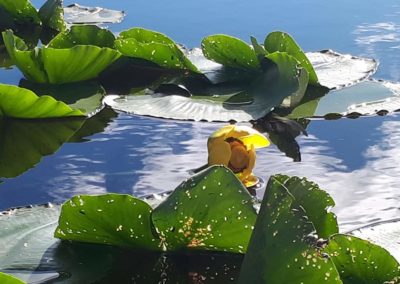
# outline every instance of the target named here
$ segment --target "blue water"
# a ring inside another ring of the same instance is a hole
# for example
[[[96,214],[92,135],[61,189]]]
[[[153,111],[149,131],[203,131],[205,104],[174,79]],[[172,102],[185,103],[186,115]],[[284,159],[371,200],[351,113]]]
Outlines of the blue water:
[[[306,51],[329,49],[344,53],[375,58],[381,63],[374,78],[396,81],[400,81],[400,6],[397,1],[323,1],[205,1],[95,1],[85,0],[79,4],[97,6],[126,11],[127,16],[122,23],[108,26],[115,32],[137,26],[153,29],[165,33],[178,42],[190,47],[197,47],[204,36],[217,33],[225,33],[247,40],[251,34],[261,41],[271,30],[283,30],[289,32]],[[115,192],[142,195],[174,189],[183,179],[189,176],[189,170],[200,166],[207,161],[206,141],[209,134],[222,125],[213,123],[178,122],[119,114],[102,132],[89,137],[86,143],[64,143],[56,153],[43,158],[37,166],[13,179],[4,179],[4,183],[0,184],[0,210],[15,206],[49,202],[61,202],[76,194]],[[376,116],[352,120],[342,119],[333,121],[315,120],[310,122],[307,128],[309,136],[298,137],[302,158],[302,162],[294,162],[274,146],[259,151],[255,173],[267,179],[270,174],[281,173],[305,176],[317,182],[336,199],[336,211],[343,230],[349,229],[375,221],[397,217],[400,211],[399,170],[400,118],[397,114],[384,117]],[[0,82],[18,84],[21,74],[17,69],[0,70]],[[45,1],[33,1],[37,8]],[[73,2],[65,1],[66,5]]]

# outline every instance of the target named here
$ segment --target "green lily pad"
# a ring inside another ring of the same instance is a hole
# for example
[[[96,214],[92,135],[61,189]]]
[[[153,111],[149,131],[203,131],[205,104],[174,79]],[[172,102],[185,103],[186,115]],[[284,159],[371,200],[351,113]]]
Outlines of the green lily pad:
[[[268,183],[253,233],[249,244],[248,251],[244,258],[238,283],[341,283],[339,275],[332,261],[322,256],[312,235],[316,229],[312,222],[315,212],[303,210],[304,199],[301,195],[309,195],[304,191],[308,190],[307,184],[295,190],[285,185],[292,185],[289,177],[278,175],[271,177]],[[312,189],[309,194],[316,196],[321,195],[318,190]],[[295,187],[299,183],[295,179]],[[291,192],[297,192],[294,196]]]
[[[56,31],[61,31],[65,30],[66,26],[64,20],[63,0],[47,0],[44,4],[39,10],[39,16],[44,27],[52,29]]]
[[[269,53],[278,52],[285,52],[294,57],[298,60],[303,68],[308,71],[309,78],[309,82],[312,86],[318,84],[318,78],[313,66],[305,54],[300,47],[289,34],[282,32],[277,31],[275,32],[269,33],[264,42],[264,46],[265,50]]]
[[[339,234],[334,236],[329,240],[329,244],[323,250],[327,252],[335,264],[340,274],[342,280],[344,284],[356,284],[369,283],[373,284],[390,283],[399,283],[394,280],[400,276],[400,266],[393,256],[392,256],[383,248],[366,241],[353,236]]]
[[[203,53],[206,58],[221,64],[228,67],[244,69],[249,70],[260,71],[260,65],[258,59],[254,50],[245,42],[237,38],[222,34],[212,35],[207,37],[202,40],[201,46]]]
[[[83,123],[83,119],[32,120],[10,119],[0,118],[0,177],[10,178],[18,176],[36,165],[44,156],[52,154],[58,150],[64,142],[68,141],[76,131],[80,128]]]
[[[321,93],[322,96],[306,101],[305,103],[301,102],[295,107],[294,107],[289,116],[291,118],[320,117],[331,114],[347,115],[351,113],[358,113],[364,115],[376,114],[380,111],[392,112],[400,109],[400,100],[398,95],[400,94],[400,84],[383,81],[366,81],[350,87],[331,91],[325,95]]]
[[[25,80],[20,80],[20,86],[33,91],[39,96],[48,95],[59,101],[63,102],[72,108],[79,110],[88,117],[90,117],[98,112],[103,108],[102,99],[106,92],[103,87],[94,81],[87,81],[57,85],[45,84],[38,84]]]
[[[115,43],[116,48],[125,56],[143,59],[154,63],[162,67],[172,69],[180,69],[187,70],[198,73],[198,69],[193,65],[176,44],[176,43],[165,35],[157,32],[140,28],[133,28],[129,30],[121,32]]]
[[[248,121],[257,119],[267,114],[275,107],[281,104],[284,99],[289,96],[302,96],[307,86],[308,76],[306,72],[302,69],[296,69],[297,61],[292,57],[284,53],[278,54],[270,54],[270,59],[271,69],[255,78],[253,82],[238,87],[234,84],[217,85],[209,84],[197,90],[198,94],[187,97],[172,94],[168,95],[161,93],[143,92],[134,96],[119,97],[114,95],[105,97],[104,103],[115,109],[131,113],[166,118],[190,120],[223,121]],[[279,72],[279,79],[274,75]]]
[[[395,219],[386,221],[374,223],[358,229],[351,231],[350,234],[355,236],[361,238],[365,239],[382,247],[389,251],[397,260],[399,263],[400,261],[400,219]]]
[[[21,39],[13,35],[12,31],[7,31],[3,32],[3,39],[9,55],[28,80],[40,83],[45,83],[58,84],[88,80],[96,77],[112,63],[118,59],[121,55],[118,51],[108,47],[102,47],[96,45],[105,45],[105,40],[108,40],[107,46],[113,46],[112,38],[109,33],[97,27],[91,26],[74,26],[68,31],[61,33],[50,42],[48,47],[37,48],[30,50]],[[71,47],[71,40],[75,40],[78,43],[83,43]],[[97,40],[97,34],[102,36]]]
[[[167,199],[155,209],[152,215],[153,222],[167,250],[189,249],[223,251],[238,253],[246,252],[248,242],[257,216],[253,205],[252,198],[245,187],[230,170],[222,166],[212,166],[179,185]]]
[[[4,10],[11,16],[13,20],[19,24],[31,24],[40,25],[41,22],[36,8],[32,6],[31,2],[28,0],[0,0],[0,9]]]
[[[5,284],[23,284],[26,283],[22,281],[15,277],[11,275],[0,272],[0,283]]]
[[[125,15],[124,11],[119,11],[107,9],[100,7],[90,7],[82,6],[78,4],[71,4],[64,8],[64,18],[67,23],[72,24],[94,24],[115,23],[119,23],[124,19]]]
[[[122,247],[155,250],[160,250],[160,241],[157,236],[153,233],[154,229],[151,220],[152,209],[148,204],[141,200],[128,195],[111,194],[96,196],[75,196],[64,204],[60,215],[59,224],[55,232],[55,237],[66,240],[113,245]]]
[[[0,116],[4,117],[23,118],[53,118],[77,116],[83,116],[84,114],[79,110],[74,110],[70,107],[62,102],[56,100],[52,97],[48,96],[43,96],[39,97],[30,90],[10,85],[0,84]]]

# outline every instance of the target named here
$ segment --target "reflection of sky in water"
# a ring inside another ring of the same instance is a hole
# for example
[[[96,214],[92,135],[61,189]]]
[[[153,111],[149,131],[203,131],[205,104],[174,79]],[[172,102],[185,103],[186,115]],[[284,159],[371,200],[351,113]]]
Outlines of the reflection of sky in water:
[[[141,195],[173,189],[182,181],[189,176],[188,170],[201,166],[206,162],[206,139],[220,124],[173,122],[122,115],[101,134],[94,135],[90,142],[73,144],[67,143],[53,156],[45,157],[39,165],[16,179],[8,180],[0,187],[1,194],[0,209],[17,205],[46,202],[50,200],[60,202],[76,194],[115,192]],[[268,178],[270,174],[282,173],[307,177],[318,183],[332,195],[338,205],[334,209],[345,229],[379,220],[388,219],[398,216],[400,195],[398,189],[400,170],[397,166],[400,158],[400,116],[355,119],[357,120],[342,119],[335,121],[312,121],[308,127],[309,137],[298,137],[302,155],[302,162],[296,163],[289,159],[274,146],[258,151],[258,162],[254,172],[259,176]]]

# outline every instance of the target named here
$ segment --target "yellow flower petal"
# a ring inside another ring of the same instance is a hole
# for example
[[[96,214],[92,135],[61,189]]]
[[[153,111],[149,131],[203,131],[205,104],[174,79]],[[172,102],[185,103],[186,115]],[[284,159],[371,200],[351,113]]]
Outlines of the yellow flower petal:
[[[252,145],[256,148],[261,148],[269,146],[270,144],[269,140],[263,135],[261,133],[255,132],[257,133],[252,133],[248,135],[237,138],[244,143],[243,144],[250,148],[249,146]]]
[[[223,165],[228,166],[229,161],[231,157],[231,149],[230,144],[221,139],[214,139],[209,145],[208,165]]]
[[[254,150],[254,145],[251,145],[251,149],[248,152],[249,162],[248,167],[243,170],[241,178],[242,181],[245,181],[248,177],[252,175],[252,171],[255,165],[256,155],[255,148]]]
[[[224,137],[224,140],[227,136],[227,134],[229,134],[233,129],[234,131],[235,125],[227,125],[217,130],[213,133],[210,135],[209,139],[217,138],[220,137]]]

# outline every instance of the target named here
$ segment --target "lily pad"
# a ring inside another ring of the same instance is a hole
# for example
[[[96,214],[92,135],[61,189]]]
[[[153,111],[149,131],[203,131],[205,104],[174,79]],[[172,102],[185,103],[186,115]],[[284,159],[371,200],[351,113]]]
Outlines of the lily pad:
[[[272,66],[269,70],[255,78],[254,81],[238,88],[237,84],[213,85],[209,83],[202,88],[197,88],[198,95],[193,95],[189,97],[159,93],[145,92],[140,95],[120,97],[114,95],[105,97],[104,103],[115,109],[136,114],[167,118],[187,120],[226,121],[234,120],[237,121],[245,121],[254,120],[264,116],[268,113],[275,107],[281,104],[284,99],[289,96],[300,96],[304,95],[308,80],[308,74],[302,69],[297,69],[297,61],[292,57],[283,52],[278,54],[270,54],[268,60]],[[279,77],[274,76],[279,72]]]
[[[400,219],[393,219],[395,220],[390,220],[376,223],[365,226],[355,230],[351,231],[350,234],[356,237],[365,239],[386,249],[396,258],[399,263],[400,261]]]
[[[121,56],[120,52],[108,47],[113,45],[112,41],[114,37],[109,33],[95,26],[74,26],[68,31],[61,33],[50,42],[48,47],[36,48],[30,51],[23,40],[13,35],[12,31],[3,32],[3,39],[9,55],[27,79],[40,83],[45,83],[58,84],[88,80],[94,78],[107,67]],[[71,39],[75,40],[77,45],[71,47]],[[99,40],[96,35],[102,35]]]
[[[38,13],[42,23],[42,25],[53,30],[57,31],[61,31],[65,30],[66,26],[64,20],[63,0],[47,0],[41,8],[40,8]]]
[[[68,141],[76,131],[80,128],[83,123],[83,119],[33,120],[25,120],[0,118],[0,177],[12,178],[18,176],[36,165],[44,156],[52,154],[58,150],[64,142]]]
[[[336,113],[342,115],[346,115],[352,113],[358,113],[363,115],[370,114],[375,114],[382,110],[390,112],[400,109],[399,89],[400,84],[376,81],[365,81],[351,87],[332,91],[322,97],[310,101],[305,104],[301,104],[295,108],[290,116],[291,118],[310,117],[321,117],[329,114]]]
[[[128,195],[111,194],[96,196],[75,196],[64,204],[60,215],[59,224],[55,232],[55,237],[66,240],[113,245],[122,247],[155,250],[160,250],[160,241],[157,236],[153,233],[154,229],[151,220],[152,209],[146,202]]]
[[[64,103],[56,100],[52,97],[48,96],[43,96],[39,97],[30,90],[10,85],[0,84],[0,117],[27,118],[53,118],[77,116],[83,116],[84,114],[79,110],[74,110]]]
[[[32,24],[39,25],[41,22],[36,8],[32,6],[31,2],[28,0],[0,0],[0,9],[2,9],[11,16],[13,20],[19,24]]]
[[[338,89],[356,84],[361,81],[366,79],[376,72],[378,64],[375,60],[361,57],[357,57],[347,54],[342,54],[329,50],[326,50],[318,52],[306,52],[305,54],[314,68],[320,84],[331,89]],[[204,57],[198,48],[188,51],[187,56],[198,68],[202,72],[212,81],[215,82],[215,77],[217,73],[224,72],[223,66]]]
[[[294,57],[298,60],[303,68],[308,71],[309,78],[309,82],[312,86],[318,84],[318,78],[313,66],[298,44],[294,40],[289,34],[282,32],[277,31],[275,32],[269,33],[264,42],[264,46],[265,50],[269,53],[278,52],[285,52]]]
[[[312,222],[315,212],[303,210],[303,206],[305,199],[297,198],[300,194],[292,195],[292,188],[285,185],[291,185],[289,177],[277,175],[271,177],[268,183],[248,249],[243,262],[238,283],[338,283],[342,283],[335,266],[331,260],[322,256],[312,235],[316,229]],[[307,184],[300,188],[298,193],[307,194]],[[319,191],[312,190],[309,194],[318,197]]]
[[[72,24],[92,24],[115,23],[120,23],[124,19],[125,15],[124,11],[119,11],[107,9],[99,7],[90,7],[82,6],[78,4],[71,4],[64,8],[64,19],[67,23]]]
[[[26,283],[22,281],[11,275],[0,272],[0,283],[5,284],[23,284]]]
[[[228,67],[250,70],[260,71],[260,65],[256,54],[252,47],[245,42],[237,38],[222,34],[212,35],[207,37],[202,40],[201,47],[204,55],[207,59],[211,60]]]
[[[358,284],[369,283],[373,284],[390,283],[398,283],[389,281],[393,281],[400,276],[400,267],[398,262],[384,249],[367,241],[358,238],[353,236],[343,235],[339,234],[332,237],[329,241],[329,243],[324,249],[328,254],[335,264],[340,274],[342,280],[344,284]]]
[[[152,215],[153,222],[167,250],[189,249],[223,251],[238,253],[246,253],[247,246],[257,215],[253,205],[252,198],[245,187],[230,170],[222,166],[212,166],[179,185],[171,195],[155,209]]]
[[[71,108],[79,110],[89,118],[98,112],[103,108],[102,99],[106,92],[103,87],[94,81],[77,82],[58,85],[44,84],[38,84],[25,80],[21,80],[19,85],[33,91],[39,96],[48,95],[52,96],[53,98],[66,104]]]
[[[176,44],[176,43],[165,35],[157,32],[140,28],[133,28],[129,30],[121,32],[115,43],[116,48],[125,56],[146,60],[165,68],[174,69],[179,69],[188,70],[196,73],[200,72],[198,70],[190,61]]]

